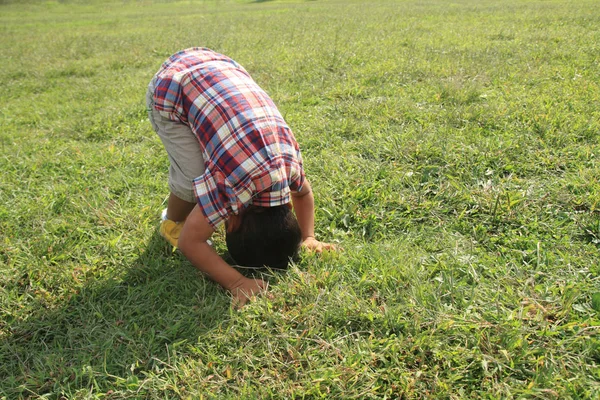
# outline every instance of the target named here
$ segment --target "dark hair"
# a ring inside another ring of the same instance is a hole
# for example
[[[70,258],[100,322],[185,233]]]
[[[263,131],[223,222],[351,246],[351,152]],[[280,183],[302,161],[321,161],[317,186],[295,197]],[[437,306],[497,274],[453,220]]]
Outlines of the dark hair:
[[[227,228],[226,237],[226,243],[230,255],[236,263],[244,266],[257,267],[265,266],[277,269],[287,269],[290,259],[297,258],[302,236],[298,222],[294,214],[288,205],[268,207],[249,206],[239,217],[239,225],[231,231]]]

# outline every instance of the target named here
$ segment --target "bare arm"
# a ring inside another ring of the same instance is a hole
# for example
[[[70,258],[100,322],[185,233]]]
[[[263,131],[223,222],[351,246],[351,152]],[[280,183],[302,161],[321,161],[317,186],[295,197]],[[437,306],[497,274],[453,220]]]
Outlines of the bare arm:
[[[311,186],[307,179],[305,182],[300,192],[292,192],[292,203],[302,234],[302,240],[312,237],[314,238],[314,198]]]
[[[207,242],[207,241],[215,231],[206,220],[201,210],[196,206],[189,215],[182,229],[178,242],[179,248],[186,258],[198,269],[209,276],[213,280],[232,293],[235,302],[237,306],[241,306],[247,302],[248,298],[266,288],[266,284],[263,280],[246,278],[223,260]]]
[[[314,228],[314,198],[311,186],[307,179],[305,181],[302,190],[298,192],[292,192],[292,203],[302,234],[302,244],[305,248],[319,252],[326,250],[333,250],[337,247],[333,244],[320,242],[315,239]]]

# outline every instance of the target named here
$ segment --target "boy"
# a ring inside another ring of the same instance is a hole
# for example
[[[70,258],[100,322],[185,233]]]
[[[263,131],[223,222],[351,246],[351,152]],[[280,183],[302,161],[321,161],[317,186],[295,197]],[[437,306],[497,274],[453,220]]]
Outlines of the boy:
[[[237,307],[244,305],[250,297],[266,288],[266,283],[259,279],[246,278],[224,261],[207,242],[218,226],[225,222],[229,252],[237,263],[256,266],[286,267],[289,260],[295,256],[300,246],[319,252],[335,246],[317,241],[314,236],[314,199],[310,185],[304,174],[299,148],[294,136],[270,98],[252,79],[244,68],[228,57],[205,48],[190,48],[174,54],[161,67],[150,83],[146,98],[151,122],[162,141],[170,159],[169,182],[170,193],[165,217],[159,231],[171,244],[179,248],[192,264],[230,292]]]

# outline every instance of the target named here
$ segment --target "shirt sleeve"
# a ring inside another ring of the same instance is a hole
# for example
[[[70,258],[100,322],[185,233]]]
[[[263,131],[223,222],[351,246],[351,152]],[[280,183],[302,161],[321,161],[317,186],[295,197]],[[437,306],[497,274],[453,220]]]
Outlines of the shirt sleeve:
[[[291,191],[297,192],[301,191],[303,187],[305,180],[305,172],[303,166],[303,160],[299,149],[297,152],[297,156],[294,162],[291,164],[289,176],[289,187]]]
[[[220,224],[226,220],[231,213],[237,213],[238,208],[232,188],[227,183],[227,181],[222,173],[218,171],[212,171],[208,166],[203,175],[193,180],[193,185],[198,204],[206,219],[212,227],[216,229]]]

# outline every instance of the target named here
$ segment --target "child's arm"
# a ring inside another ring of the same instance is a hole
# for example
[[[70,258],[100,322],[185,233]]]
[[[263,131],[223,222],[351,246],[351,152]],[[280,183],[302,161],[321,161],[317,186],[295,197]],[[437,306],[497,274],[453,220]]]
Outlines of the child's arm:
[[[250,297],[266,288],[266,283],[259,279],[251,279],[245,277],[224,261],[206,241],[210,238],[214,230],[205,218],[201,210],[196,205],[186,220],[181,232],[178,243],[178,247],[188,260],[198,269],[206,274],[233,295],[234,304],[239,307],[245,304]]]
[[[309,250],[313,250],[317,252],[321,252],[324,250],[335,250],[336,246],[333,244],[316,241],[314,230],[314,196],[309,182],[306,179],[300,192],[292,192],[292,203],[302,234],[302,246]]]

